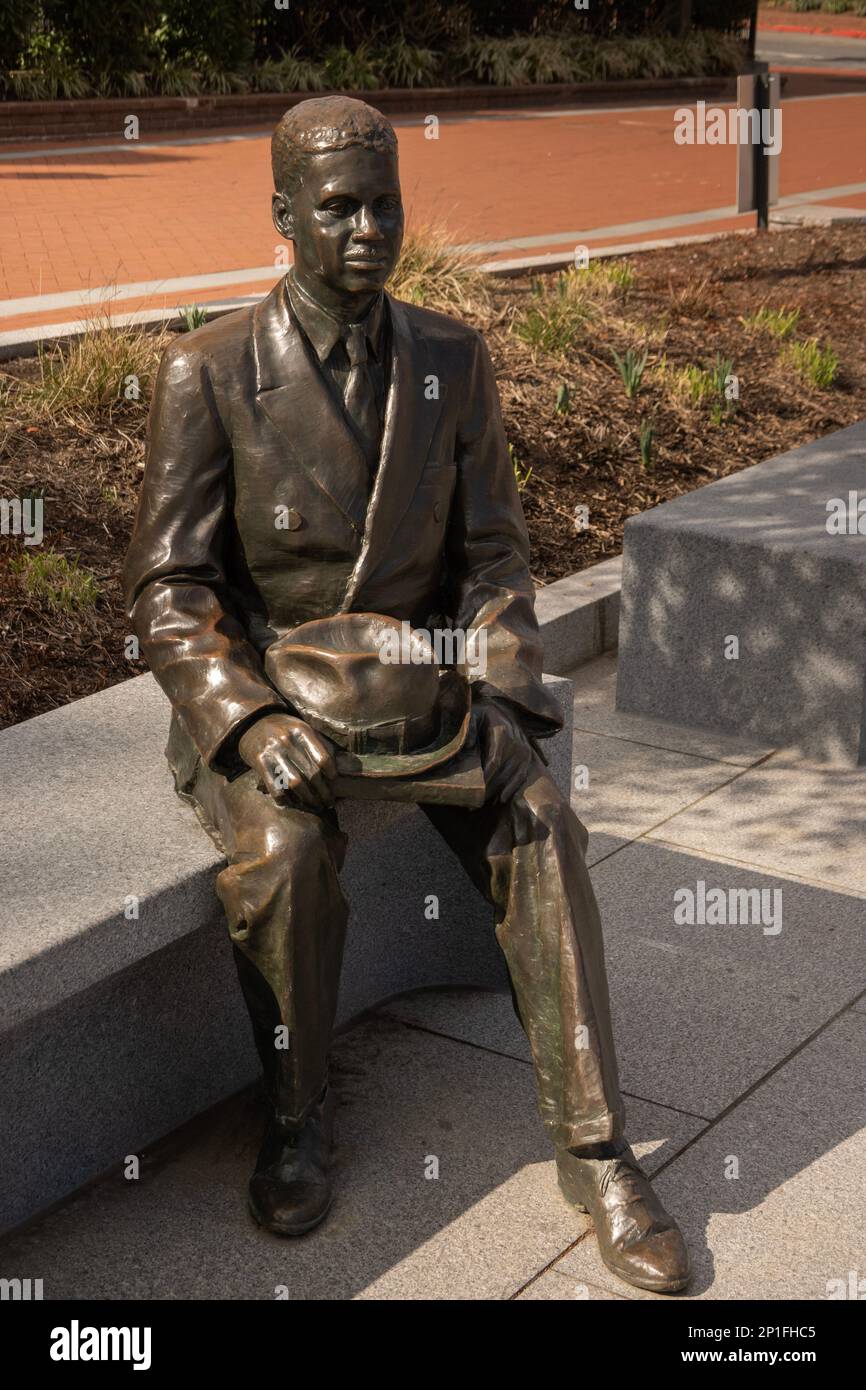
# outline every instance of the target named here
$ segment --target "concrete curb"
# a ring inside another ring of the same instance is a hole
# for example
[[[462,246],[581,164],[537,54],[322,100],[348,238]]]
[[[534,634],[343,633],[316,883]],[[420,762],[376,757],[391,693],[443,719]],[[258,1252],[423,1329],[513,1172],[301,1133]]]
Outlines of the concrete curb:
[[[536,590],[536,610],[545,646],[545,670],[553,675],[564,675],[580,664],[617,646],[622,575],[622,556],[616,556]]]
[[[36,355],[39,345],[80,337],[85,330],[81,319],[0,332],[0,362]],[[590,248],[591,258],[614,258],[619,256],[706,242],[725,236],[753,234],[754,229],[750,227],[722,231],[609,245]],[[503,278],[513,278],[529,272],[553,272],[570,267],[574,261],[573,252],[556,252],[483,263],[480,268],[487,273]],[[179,327],[181,320],[176,310],[145,310],[107,315],[105,321],[110,327],[121,327],[138,324],[150,329]],[[258,302],[263,294],[254,294],[198,304],[212,319]]]

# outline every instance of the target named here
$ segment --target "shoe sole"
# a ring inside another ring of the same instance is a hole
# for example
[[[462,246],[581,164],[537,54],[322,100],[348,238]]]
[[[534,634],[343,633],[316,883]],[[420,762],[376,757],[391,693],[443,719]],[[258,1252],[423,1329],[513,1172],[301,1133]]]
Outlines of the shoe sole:
[[[262,1229],[279,1236],[288,1238],[307,1234],[321,1224],[330,1212],[334,1200],[329,1201],[323,1211],[312,1220],[302,1224],[293,1225],[289,1227],[279,1225],[268,1222],[259,1215],[251,1200],[248,1199],[248,1209],[256,1224]]]
[[[630,1277],[605,1259],[599,1246],[599,1253],[606,1267],[620,1279],[627,1284],[657,1293],[677,1293],[685,1289],[690,1281],[691,1275],[676,1281],[663,1281],[641,1280]],[[587,1207],[580,1202],[572,1199],[561,1180],[558,1184],[562,1195],[571,1207],[582,1214],[589,1215]]]
[[[631,1277],[612,1264],[608,1263],[599,1249],[601,1257],[607,1268],[625,1283],[649,1291],[664,1294],[671,1294],[680,1292],[686,1288],[690,1281],[691,1275],[676,1281],[660,1281],[642,1280]]]

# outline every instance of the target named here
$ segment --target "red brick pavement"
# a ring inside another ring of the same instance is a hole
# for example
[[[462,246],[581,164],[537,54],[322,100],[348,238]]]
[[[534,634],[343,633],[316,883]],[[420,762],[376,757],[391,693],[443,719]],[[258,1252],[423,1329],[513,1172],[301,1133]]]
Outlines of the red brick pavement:
[[[279,241],[268,216],[271,190],[267,132],[257,132],[249,139],[173,145],[161,134],[151,148],[0,160],[0,301],[40,295],[272,266]],[[573,247],[575,232],[729,206],[734,202],[736,153],[732,146],[676,145],[672,107],[543,115],[463,116],[442,120],[438,140],[425,140],[423,126],[398,123],[402,177],[410,223],[444,222],[457,243],[539,237],[542,244],[497,252],[510,258]],[[784,105],[781,194],[866,183],[866,94],[792,101]],[[113,306],[117,311],[225,298],[264,290],[268,277],[259,283],[225,283],[214,289],[118,296]],[[85,311],[79,305],[43,308],[1,305],[0,332],[35,324],[77,320]],[[630,242],[752,225],[753,217],[729,218],[665,229],[600,236],[604,242]],[[866,208],[866,193],[827,200]]]

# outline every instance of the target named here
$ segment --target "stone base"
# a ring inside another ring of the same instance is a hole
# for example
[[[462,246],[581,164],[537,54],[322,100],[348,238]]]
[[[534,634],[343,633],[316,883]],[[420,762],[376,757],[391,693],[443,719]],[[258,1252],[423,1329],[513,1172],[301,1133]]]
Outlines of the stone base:
[[[617,708],[747,736],[781,747],[792,747],[817,760],[852,766],[866,759],[866,425],[862,423],[728,477],[628,520],[625,530]],[[850,494],[863,500],[862,535],[855,514],[844,534],[828,533],[829,505],[835,498],[849,509]]]
[[[0,910],[0,1131],[3,1135],[0,1228],[16,1225],[256,1078],[258,1066],[213,880],[222,862],[190,811],[175,795],[163,756],[169,707],[152,678],[145,675],[0,734],[0,808],[3,814],[4,901]],[[419,810],[385,803],[345,804],[339,814],[351,841],[342,877],[352,908],[341,989],[339,1024],[406,990],[439,984],[508,989],[504,961],[494,936],[492,912]],[[571,761],[571,684],[553,680],[567,726],[546,748],[559,785],[569,788]],[[431,894],[438,899],[438,917],[429,916]]]

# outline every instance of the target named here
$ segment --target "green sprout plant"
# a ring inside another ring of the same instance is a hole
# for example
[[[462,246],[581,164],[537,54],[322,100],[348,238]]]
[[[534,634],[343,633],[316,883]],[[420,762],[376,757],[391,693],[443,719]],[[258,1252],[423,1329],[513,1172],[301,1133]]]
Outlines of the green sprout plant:
[[[839,357],[830,346],[822,347],[817,338],[812,337],[801,342],[796,342],[786,345],[782,353],[782,360],[793,368],[800,377],[819,389],[829,389],[837,381],[839,366]]]
[[[36,601],[44,603],[51,609],[67,612],[80,612],[93,607],[101,591],[93,575],[80,566],[77,559],[69,560],[59,552],[45,551],[38,553],[26,553],[10,560],[10,571],[18,575],[28,596]]]
[[[800,318],[800,309],[772,309],[764,305],[754,313],[740,317],[744,327],[767,333],[781,340],[788,339],[794,333]]]
[[[614,349],[610,349],[625,387],[626,396],[630,399],[635,398],[638,394],[647,364],[648,358],[648,350],[644,349],[640,354],[634,349],[628,349],[622,357]]]
[[[653,459],[653,447],[655,430],[653,418],[644,418],[641,422],[639,433],[639,449],[642,468],[646,471],[651,470]]]
[[[190,332],[206,324],[208,319],[207,310],[201,306],[193,304],[183,306],[178,308],[178,313],[181,323],[181,332]]]
[[[517,484],[518,492],[522,494],[526,488],[528,484],[533,471],[531,466],[527,469],[523,466],[522,462],[513,445],[510,442],[508,446],[509,457],[511,461],[514,475]]]

